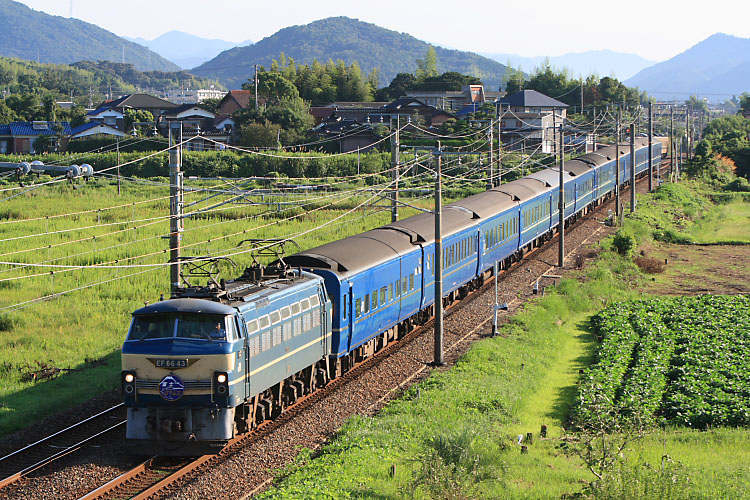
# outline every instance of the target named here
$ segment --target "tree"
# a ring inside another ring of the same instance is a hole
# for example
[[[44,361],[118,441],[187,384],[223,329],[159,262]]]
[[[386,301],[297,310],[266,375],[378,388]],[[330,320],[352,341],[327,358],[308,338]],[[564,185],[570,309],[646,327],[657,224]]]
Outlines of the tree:
[[[54,96],[50,94],[46,94],[43,98],[42,103],[43,101],[44,115],[47,121],[55,122],[57,119],[57,104]]]
[[[739,98],[739,111],[745,113],[750,112],[750,93],[744,91]]]
[[[424,60],[420,59],[417,59],[417,63],[416,78],[419,80],[423,80],[426,78],[433,77],[438,75],[437,62],[437,57],[435,49],[431,44],[428,48],[426,56]]]
[[[705,99],[701,99],[694,95],[691,95],[688,100],[684,101],[687,107],[693,113],[697,112],[701,112],[708,113],[708,106]]]

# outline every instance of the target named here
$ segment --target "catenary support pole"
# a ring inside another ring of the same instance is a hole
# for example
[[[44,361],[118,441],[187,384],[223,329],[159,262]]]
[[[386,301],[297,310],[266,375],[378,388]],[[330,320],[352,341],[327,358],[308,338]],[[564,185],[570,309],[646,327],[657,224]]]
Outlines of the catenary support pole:
[[[559,176],[559,205],[558,209],[559,213],[559,242],[558,265],[560,268],[564,268],[564,245],[565,229],[564,225],[565,215],[565,201],[564,178],[564,130],[561,124],[559,133],[560,147]]]
[[[400,158],[400,134],[400,115],[396,114],[396,128],[391,139],[391,143],[392,165],[391,163],[393,183],[391,201],[391,223],[398,221],[399,216],[398,209],[399,166]],[[392,116],[391,118],[391,124],[393,123]]]
[[[620,211],[620,172],[619,149],[620,123],[620,115],[619,110],[616,118],[615,147],[616,148],[615,155],[615,203],[616,201],[615,213],[619,221]]]
[[[440,149],[440,144],[438,141],[437,162],[435,185],[435,269],[434,306],[435,313],[434,322],[434,366],[443,366],[443,315],[442,292],[442,282],[443,262],[442,241],[441,237],[442,233],[441,214],[442,209],[441,164],[442,153]]]
[[[172,296],[174,296],[180,284],[180,260],[181,234],[183,226],[182,215],[183,204],[182,195],[183,191],[182,186],[183,175],[181,171],[181,154],[182,128],[180,123],[179,134],[179,138],[175,138],[173,130],[170,125],[169,140],[171,148],[169,152],[170,198],[170,264],[170,287]]]
[[[652,152],[653,144],[653,103],[649,102],[648,113],[648,165],[649,179],[648,186],[649,192],[653,192],[653,150]]]
[[[635,128],[634,124],[631,124],[630,129],[630,212],[634,214],[636,207],[635,178],[636,163],[635,158]]]

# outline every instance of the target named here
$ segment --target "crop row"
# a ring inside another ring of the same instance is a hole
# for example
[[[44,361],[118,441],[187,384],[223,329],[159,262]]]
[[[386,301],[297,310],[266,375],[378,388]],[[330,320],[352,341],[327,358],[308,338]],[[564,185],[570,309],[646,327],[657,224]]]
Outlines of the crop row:
[[[710,425],[747,426],[750,422],[750,381],[746,378],[750,365],[750,296],[706,296],[663,298],[614,304],[597,314],[592,321],[599,342],[595,364],[585,371],[580,382],[575,419],[581,426],[607,415],[618,421],[633,419],[652,423],[662,419],[675,424],[704,428]]]

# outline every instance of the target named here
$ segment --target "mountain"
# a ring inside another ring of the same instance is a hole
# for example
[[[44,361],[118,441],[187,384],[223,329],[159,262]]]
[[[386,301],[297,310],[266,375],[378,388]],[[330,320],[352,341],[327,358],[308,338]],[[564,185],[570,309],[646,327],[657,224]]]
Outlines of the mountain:
[[[690,95],[706,95],[713,100],[722,100],[741,93],[750,90],[750,38],[741,38],[721,33],[717,33],[704,40],[682,53],[668,60],[645,69],[623,83],[629,86],[635,86],[660,99],[685,99]]]
[[[192,68],[210,60],[220,53],[236,46],[250,45],[252,41],[246,41],[239,44],[219,39],[207,39],[179,31],[172,30],[150,41],[142,38],[126,38],[131,41],[147,47],[153,51],[183,68]]]
[[[629,78],[645,68],[656,63],[634,54],[616,52],[609,50],[597,50],[578,53],[569,53],[561,56],[549,57],[550,64],[556,68],[567,68],[573,77],[595,74],[601,76],[609,76],[613,75],[620,80]],[[521,67],[526,73],[531,73],[534,68],[540,66],[546,58],[544,56],[524,57],[513,54],[491,53],[482,54],[502,63],[510,62],[513,67]]]
[[[50,63],[67,64],[83,60],[105,60],[130,63],[139,70],[177,71],[179,67],[155,53],[142,46],[124,39],[92,24],[83,21],[55,16],[33,10],[23,4],[10,0],[0,0],[0,56]]]
[[[425,58],[429,44],[407,34],[389,30],[376,25],[345,17],[336,17],[319,20],[306,25],[288,27],[248,47],[238,47],[227,50],[211,60],[190,71],[196,75],[215,78],[230,88],[237,88],[254,74],[253,64],[259,64],[269,67],[273,59],[279,59],[281,52],[299,63],[312,63],[315,58],[324,64],[330,59],[335,61],[341,59],[347,64],[357,62],[364,73],[368,74],[376,67],[379,71],[379,82],[381,86],[388,85],[397,73],[416,71],[416,60]],[[439,72],[454,71],[479,77],[488,89],[497,89],[505,73],[505,65],[474,53],[435,47]]]

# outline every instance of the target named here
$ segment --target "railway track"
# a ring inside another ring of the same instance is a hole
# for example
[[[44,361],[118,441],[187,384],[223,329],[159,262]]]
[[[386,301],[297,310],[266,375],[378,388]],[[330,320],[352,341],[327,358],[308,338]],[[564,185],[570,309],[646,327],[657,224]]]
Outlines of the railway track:
[[[126,411],[123,404],[119,404],[31,444],[10,454],[0,458],[0,490],[7,488],[29,474],[98,440],[110,435],[118,430],[124,429]]]

